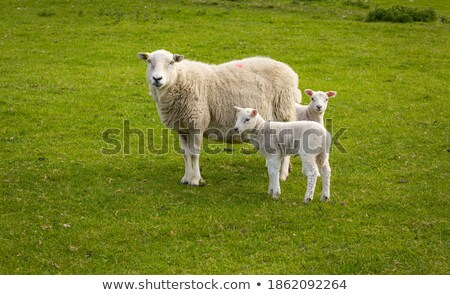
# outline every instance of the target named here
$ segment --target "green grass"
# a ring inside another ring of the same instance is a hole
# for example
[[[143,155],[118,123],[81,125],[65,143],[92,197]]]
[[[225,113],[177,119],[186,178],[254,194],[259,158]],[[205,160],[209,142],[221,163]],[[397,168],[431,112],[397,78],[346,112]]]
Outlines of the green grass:
[[[7,1],[0,6],[0,118],[0,274],[449,274],[449,171],[449,108],[450,44],[448,24],[438,22],[405,24],[363,22],[370,9],[342,1],[127,1],[111,3],[107,1]],[[213,63],[257,55],[268,56],[289,64],[300,76],[300,89],[335,90],[339,95],[330,102],[327,117],[333,119],[333,134],[341,128],[349,128],[340,139],[347,153],[334,150],[331,156],[332,176],[332,202],[319,203],[320,184],[316,189],[316,196],[311,205],[301,204],[306,182],[302,177],[298,157],[294,161],[294,171],[282,188],[281,200],[273,201],[266,194],[268,179],[263,157],[256,155],[232,154],[201,155],[202,174],[209,186],[192,188],[178,184],[184,172],[182,157],[174,151],[164,155],[138,154],[136,137],[132,141],[131,154],[103,155],[100,151],[108,146],[102,139],[102,132],[109,128],[121,128],[127,118],[133,128],[155,128],[158,139],[162,128],[152,99],[148,95],[144,63],[134,56],[140,51],[151,51],[163,48],[188,58]],[[449,17],[450,5],[444,1],[374,1],[369,1],[371,8],[399,5],[420,9],[435,8],[438,16]]]

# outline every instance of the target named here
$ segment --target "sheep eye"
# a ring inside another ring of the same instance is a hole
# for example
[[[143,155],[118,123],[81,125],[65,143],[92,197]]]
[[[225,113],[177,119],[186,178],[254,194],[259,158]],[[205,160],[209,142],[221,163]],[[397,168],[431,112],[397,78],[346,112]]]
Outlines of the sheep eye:
[[[244,121],[244,123],[248,122],[250,119],[246,118]]]
[[[176,62],[172,60],[172,61],[169,62],[170,65],[172,65]]]
[[[151,65],[152,65],[152,64],[151,60],[147,60],[148,64]]]
[[[312,101],[314,101],[314,98],[311,98]]]

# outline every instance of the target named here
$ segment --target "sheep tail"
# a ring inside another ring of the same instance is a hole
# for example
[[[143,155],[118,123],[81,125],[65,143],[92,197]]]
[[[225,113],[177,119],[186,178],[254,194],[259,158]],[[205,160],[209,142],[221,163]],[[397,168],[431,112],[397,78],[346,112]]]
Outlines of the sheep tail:
[[[274,113],[275,117],[274,119],[281,122],[296,121],[296,113],[295,102],[301,102],[301,92],[296,88],[283,88],[278,90],[275,94],[275,99],[273,103]]]

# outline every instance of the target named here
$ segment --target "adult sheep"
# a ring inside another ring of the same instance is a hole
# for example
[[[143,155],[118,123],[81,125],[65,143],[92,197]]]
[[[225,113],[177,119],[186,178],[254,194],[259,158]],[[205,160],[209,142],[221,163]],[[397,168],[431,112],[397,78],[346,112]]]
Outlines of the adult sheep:
[[[146,75],[148,80],[151,94],[156,103],[160,119],[165,126],[176,130],[179,136],[184,155],[185,171],[181,183],[195,186],[203,182],[200,172],[199,159],[202,140],[203,135],[215,134],[217,138],[229,141],[233,134],[235,122],[235,105],[243,105],[258,109],[260,113],[266,120],[284,121],[296,121],[295,103],[301,101],[301,93],[298,89],[298,76],[290,67],[283,63],[265,57],[256,57],[215,65],[186,60],[182,55],[174,54],[164,50],[159,50],[151,53],[144,52],[138,53],[138,57],[148,62]],[[287,178],[289,167],[289,158],[285,157],[283,161],[280,176],[281,181]]]

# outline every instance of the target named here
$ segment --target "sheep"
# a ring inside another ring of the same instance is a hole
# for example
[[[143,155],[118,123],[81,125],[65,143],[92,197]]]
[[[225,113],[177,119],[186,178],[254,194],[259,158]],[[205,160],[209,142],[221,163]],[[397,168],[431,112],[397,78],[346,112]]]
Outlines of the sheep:
[[[256,57],[233,61],[218,65],[211,65],[199,62],[185,60],[183,55],[173,54],[165,50],[159,50],[151,53],[145,52],[137,53],[138,57],[148,63],[146,76],[149,83],[150,93],[156,103],[157,108],[161,121],[166,127],[174,129],[179,135],[184,157],[185,173],[180,183],[196,186],[204,182],[200,173],[199,160],[202,135],[207,136],[214,134],[218,140],[232,141],[234,131],[234,105],[243,104],[260,109],[261,115],[268,119],[280,121],[294,121],[296,117],[294,104],[301,101],[301,93],[298,89],[298,76],[288,65],[268,58]],[[289,155],[283,159],[282,171],[279,178],[285,180],[289,172]]]
[[[271,122],[263,119],[256,109],[248,108],[243,108],[235,106],[237,112],[235,128],[237,132],[249,132],[255,136],[252,139],[252,143],[257,150],[266,158],[266,164],[269,176],[269,187],[268,194],[271,194],[273,199],[278,199],[281,193],[279,178],[279,171],[282,157],[288,154],[298,154],[302,161],[302,172],[307,178],[307,187],[304,199],[304,203],[310,202],[313,198],[317,178],[319,175],[319,169],[322,177],[323,187],[321,201],[327,201],[330,197],[330,185],[331,169],[328,161],[331,142],[331,136],[322,125],[313,121],[279,122]]]
[[[295,103],[297,118],[298,121],[303,120],[310,121],[314,121],[319,123],[324,127],[324,114],[327,107],[329,97],[330,98],[335,97],[337,93],[333,91],[324,92],[320,91],[315,92],[309,88],[304,91],[311,99],[309,105],[305,106]]]

